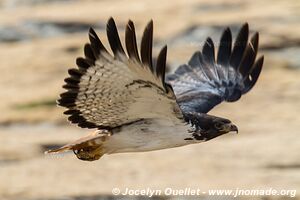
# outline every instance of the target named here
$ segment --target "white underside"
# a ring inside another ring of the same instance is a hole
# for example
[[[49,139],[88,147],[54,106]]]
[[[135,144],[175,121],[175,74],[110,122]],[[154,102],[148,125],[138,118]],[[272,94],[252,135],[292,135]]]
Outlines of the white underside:
[[[103,145],[106,154],[126,152],[140,152],[157,150],[176,147],[182,146],[195,143],[200,141],[190,140],[185,140],[185,138],[192,138],[192,134],[188,132],[189,126],[184,123],[180,122],[174,122],[167,120],[150,120],[145,123],[137,123],[127,126],[123,127],[120,131],[113,134]]]

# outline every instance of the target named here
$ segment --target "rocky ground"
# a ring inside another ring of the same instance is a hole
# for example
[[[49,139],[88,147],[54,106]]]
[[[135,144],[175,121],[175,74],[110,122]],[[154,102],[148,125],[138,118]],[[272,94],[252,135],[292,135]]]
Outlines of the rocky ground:
[[[73,0],[56,1],[16,0],[0,0],[0,68],[1,72],[0,85],[0,141],[0,199],[112,199],[111,188],[118,187],[124,192],[125,188],[138,189],[150,188],[163,190],[168,187],[183,189],[187,187],[198,188],[204,191],[211,189],[297,189],[300,193],[300,56],[300,2],[296,0],[233,1],[217,0],[211,1],[205,0],[171,1],[145,0],[87,1]],[[216,42],[224,27],[230,26],[234,34],[245,21],[249,22],[251,30],[260,32],[261,54],[265,54],[265,65],[260,78],[255,88],[235,104],[224,103],[211,113],[229,118],[239,126],[240,134],[223,136],[207,143],[154,152],[105,156],[97,162],[84,162],[77,160],[71,153],[53,157],[43,155],[45,150],[78,138],[89,131],[70,125],[62,114],[63,109],[55,106],[55,100],[62,91],[61,86],[69,68],[75,65],[75,58],[83,54],[83,44],[88,41],[87,32],[89,26],[93,26],[107,46],[105,35],[105,22],[112,15],[120,27],[120,33],[123,38],[125,24],[129,18],[136,22],[138,37],[142,35],[142,29],[149,19],[154,19],[154,56],[164,44],[168,45],[168,61],[171,69],[187,61],[193,52],[201,47],[206,36],[211,36]],[[257,197],[257,199],[287,199],[280,196],[272,197]],[[203,199],[220,199],[203,195]],[[156,197],[156,199],[170,199],[170,197]],[[253,199],[245,196],[237,199]],[[228,196],[221,199],[234,199]]]

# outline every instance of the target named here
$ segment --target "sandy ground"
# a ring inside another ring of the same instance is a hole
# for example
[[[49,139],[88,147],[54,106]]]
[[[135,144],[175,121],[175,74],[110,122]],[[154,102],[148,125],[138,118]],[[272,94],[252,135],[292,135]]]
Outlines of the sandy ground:
[[[224,1],[192,0],[184,1],[176,0],[172,2],[155,0],[137,1],[73,1],[32,4],[19,0],[15,4],[1,0],[0,27],[14,26],[19,27],[27,21],[86,23],[100,26],[96,29],[103,39],[105,32],[101,28],[109,16],[114,16],[118,24],[122,27],[130,17],[136,22],[139,36],[144,26],[151,17],[154,21],[155,53],[165,42],[169,46],[168,59],[171,66],[186,62],[192,54],[201,44],[187,43],[181,38],[190,37],[189,32],[193,27],[236,26],[248,21],[251,29],[259,30],[261,38],[261,53],[265,54],[266,60],[262,74],[255,88],[235,104],[224,103],[211,113],[229,118],[239,126],[240,135],[227,135],[206,143],[173,149],[145,153],[109,155],[96,162],[84,162],[77,159],[72,154],[50,157],[43,154],[46,149],[75,139],[90,131],[69,125],[62,113],[63,109],[55,106],[54,102],[60,92],[67,69],[74,65],[76,57],[82,55],[82,48],[87,39],[87,31],[45,37],[37,34],[17,42],[0,42],[0,68],[1,72],[0,87],[0,136],[2,144],[0,146],[0,199],[110,199],[112,188],[119,187],[123,192],[125,188],[136,189],[164,189],[168,187],[182,189],[189,187],[207,191],[211,189],[296,189],[300,192],[300,63],[299,59],[300,49],[300,1],[267,0],[263,1]],[[286,199],[283,197],[265,197],[265,199]]]

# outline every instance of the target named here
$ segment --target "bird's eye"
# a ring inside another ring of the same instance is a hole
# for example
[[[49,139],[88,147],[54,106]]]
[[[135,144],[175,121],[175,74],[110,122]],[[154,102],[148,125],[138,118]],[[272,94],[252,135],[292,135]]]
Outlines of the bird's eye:
[[[223,125],[222,123],[218,122],[216,123],[215,124],[215,128],[217,129],[221,129]]]

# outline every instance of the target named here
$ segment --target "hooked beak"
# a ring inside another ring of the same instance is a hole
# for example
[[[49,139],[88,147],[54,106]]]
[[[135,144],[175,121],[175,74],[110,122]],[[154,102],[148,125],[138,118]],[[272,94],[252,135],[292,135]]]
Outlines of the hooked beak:
[[[232,124],[231,123],[230,130],[231,131],[235,131],[236,133],[237,135],[238,133],[238,129],[236,125]]]

